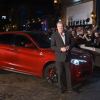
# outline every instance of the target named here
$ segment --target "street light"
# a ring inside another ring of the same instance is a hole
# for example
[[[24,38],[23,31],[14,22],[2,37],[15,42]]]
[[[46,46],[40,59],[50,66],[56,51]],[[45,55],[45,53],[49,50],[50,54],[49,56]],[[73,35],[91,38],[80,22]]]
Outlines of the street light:
[[[73,0],[73,2],[80,2],[82,0]]]
[[[56,0],[54,0],[54,4],[57,4],[59,2]]]
[[[91,14],[91,18],[95,18],[96,16],[94,12],[92,10]]]
[[[91,16],[94,26],[96,23],[96,15],[94,11],[91,12]]]

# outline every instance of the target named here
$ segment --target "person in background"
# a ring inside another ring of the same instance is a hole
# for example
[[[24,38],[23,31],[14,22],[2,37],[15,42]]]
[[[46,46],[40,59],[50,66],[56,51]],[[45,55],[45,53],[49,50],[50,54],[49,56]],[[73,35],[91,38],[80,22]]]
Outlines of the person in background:
[[[80,44],[84,44],[85,42],[84,33],[84,29],[83,28],[79,28],[79,30],[77,32],[77,44],[79,45]]]
[[[84,34],[85,44],[87,46],[92,46],[93,36],[91,30],[87,30]]]
[[[76,32],[75,28],[73,31],[72,29],[71,36],[71,41],[74,42],[74,47],[78,47],[77,42],[78,42],[77,39],[78,37],[76,33]]]
[[[93,42],[93,46],[97,48],[100,48],[100,36],[99,32],[95,32],[94,35]]]

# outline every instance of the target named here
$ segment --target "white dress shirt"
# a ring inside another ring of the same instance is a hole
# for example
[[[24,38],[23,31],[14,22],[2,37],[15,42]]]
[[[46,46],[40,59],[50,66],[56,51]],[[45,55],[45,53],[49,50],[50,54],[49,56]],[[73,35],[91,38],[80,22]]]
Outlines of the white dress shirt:
[[[60,34],[60,35],[62,39],[64,44],[65,44],[65,33],[64,33]]]

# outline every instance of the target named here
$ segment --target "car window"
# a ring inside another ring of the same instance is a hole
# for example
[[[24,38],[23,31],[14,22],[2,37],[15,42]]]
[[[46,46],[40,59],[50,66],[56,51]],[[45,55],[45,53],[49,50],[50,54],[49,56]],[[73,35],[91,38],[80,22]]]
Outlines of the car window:
[[[14,45],[14,35],[12,34],[0,34],[0,44],[10,45]]]
[[[19,47],[30,48],[36,48],[36,47],[32,42],[30,39],[23,35],[16,35],[15,40],[15,45]]]
[[[28,35],[37,43],[40,48],[50,48],[50,43],[51,41],[49,37],[48,36],[48,35],[43,34],[45,33],[32,32],[27,32]]]

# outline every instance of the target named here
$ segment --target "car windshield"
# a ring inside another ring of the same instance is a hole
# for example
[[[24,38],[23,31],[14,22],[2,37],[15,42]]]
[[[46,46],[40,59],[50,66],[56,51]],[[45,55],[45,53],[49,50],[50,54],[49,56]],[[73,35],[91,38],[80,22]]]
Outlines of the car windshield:
[[[50,40],[48,36],[44,33],[42,32],[38,33],[40,32],[25,32],[30,35],[34,41],[38,44],[40,48],[50,48]]]

